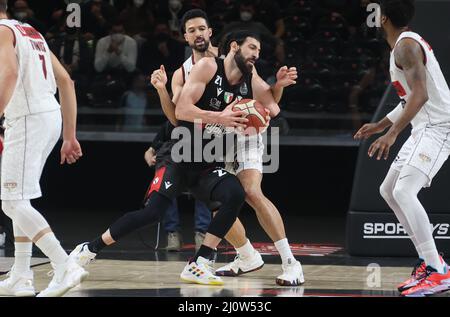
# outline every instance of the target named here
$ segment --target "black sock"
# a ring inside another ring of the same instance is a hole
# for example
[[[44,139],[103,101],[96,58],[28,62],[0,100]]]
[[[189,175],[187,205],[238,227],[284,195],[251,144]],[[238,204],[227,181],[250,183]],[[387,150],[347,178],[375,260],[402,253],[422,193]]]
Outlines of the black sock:
[[[101,236],[98,237],[90,242],[89,241],[88,247],[89,251],[90,251],[97,254],[98,253],[104,248],[107,246],[104,242]]]
[[[211,259],[210,258],[214,251],[215,250],[211,248],[204,245],[202,245],[194,257],[194,258],[191,259],[191,262],[196,262],[198,258],[200,256],[207,259]]]

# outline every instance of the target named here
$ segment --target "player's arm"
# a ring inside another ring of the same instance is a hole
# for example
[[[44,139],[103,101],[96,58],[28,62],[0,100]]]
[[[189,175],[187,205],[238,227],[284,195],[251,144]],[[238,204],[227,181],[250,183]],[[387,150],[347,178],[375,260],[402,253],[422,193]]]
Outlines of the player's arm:
[[[277,116],[280,112],[280,108],[274,98],[271,88],[263,79],[258,76],[252,76],[252,84],[253,96],[255,100],[257,100],[269,111],[272,118]]]
[[[75,163],[78,158],[82,156],[81,146],[77,140],[76,135],[77,104],[74,83],[70,76],[53,53],[50,53],[52,65],[58,89],[63,121],[63,144],[61,150],[61,165],[65,162],[70,164]]]
[[[0,73],[0,118],[3,113],[7,105],[11,99],[14,92],[18,76],[18,64],[14,46],[14,35],[12,30],[5,26],[0,26],[0,61],[1,59]]]
[[[275,84],[270,87],[273,96],[276,103],[280,102],[283,94],[284,88],[285,88],[291,85],[296,84],[296,80],[298,76],[296,67],[292,67],[282,66],[278,71],[276,75],[277,80]],[[255,67],[255,73],[257,73]]]
[[[217,70],[217,65],[214,58],[205,57],[194,65],[187,80],[182,89],[179,99],[176,104],[175,113],[178,120],[193,122],[200,119],[202,123],[211,124],[216,123],[221,124],[227,127],[240,127],[245,128],[244,123],[248,121],[247,119],[240,117],[243,115],[243,111],[232,111],[232,107],[238,102],[236,101],[230,104],[226,109],[221,112],[209,111],[203,110],[195,105],[201,98],[205,90],[206,86],[212,79]]]
[[[411,93],[400,116],[392,125],[386,134],[374,142],[369,149],[368,155],[372,157],[378,151],[377,159],[383,158],[387,159],[390,147],[392,146],[400,132],[408,125],[428,100],[428,94],[426,84],[426,69],[424,63],[424,54],[420,45],[416,41],[409,39],[405,39],[400,41],[395,50],[395,61],[403,70],[407,83],[411,90]]]
[[[182,69],[180,68],[176,70],[172,77],[171,87],[172,86],[173,97],[171,98],[169,93],[166,87],[167,81],[167,74],[163,65],[159,69],[154,71],[151,76],[151,83],[156,89],[159,96],[163,112],[171,123],[172,125],[176,126],[178,123],[175,114],[175,106],[181,92],[183,86]]]

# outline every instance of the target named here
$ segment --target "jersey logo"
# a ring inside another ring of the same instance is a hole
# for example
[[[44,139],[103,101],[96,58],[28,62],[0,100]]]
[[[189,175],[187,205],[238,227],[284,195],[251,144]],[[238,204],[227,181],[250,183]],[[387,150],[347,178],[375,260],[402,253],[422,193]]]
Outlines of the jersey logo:
[[[222,77],[218,75],[217,76],[214,83],[217,85],[222,86]]]
[[[165,183],[165,187],[166,189],[170,188],[173,184],[171,182],[167,181]]]
[[[226,104],[232,103],[231,102],[233,99],[234,95],[233,93],[225,92],[224,96],[224,100]]]
[[[398,96],[401,98],[406,96],[406,92],[404,88],[400,82],[398,81],[396,81],[392,83],[397,92]]]
[[[221,96],[219,95],[223,92],[223,88],[222,90],[219,86],[217,89],[217,96]]]
[[[218,110],[221,108],[221,101],[216,98],[212,98],[210,101],[210,107],[215,109]]]
[[[213,172],[213,173],[217,173],[219,177],[221,177],[227,174],[227,172],[221,169],[219,169],[214,171]]]
[[[245,82],[240,86],[240,94],[243,95],[247,95],[248,91],[248,88]]]
[[[159,177],[157,177],[153,180],[153,184],[156,185],[159,181]]]

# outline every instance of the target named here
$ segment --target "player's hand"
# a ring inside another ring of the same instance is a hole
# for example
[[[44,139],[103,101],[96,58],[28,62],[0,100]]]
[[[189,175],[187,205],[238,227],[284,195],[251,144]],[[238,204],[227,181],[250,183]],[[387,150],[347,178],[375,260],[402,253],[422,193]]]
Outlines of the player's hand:
[[[271,118],[270,113],[271,112],[267,109],[265,109],[266,113],[265,119],[266,121],[265,126],[259,129],[259,133],[264,133],[267,129],[269,127]]]
[[[65,163],[72,164],[76,162],[83,155],[82,152],[81,147],[77,139],[73,138],[71,139],[64,140],[61,149],[60,154],[61,152],[61,159],[60,163],[61,165]]]
[[[369,148],[368,153],[369,157],[373,157],[375,155],[377,160],[380,160],[382,158],[385,160],[387,160],[391,146],[395,143],[397,137],[394,133],[387,132],[386,134],[380,137],[375,141],[373,142]]]
[[[354,139],[360,140],[362,139],[366,139],[373,135],[373,134],[377,134],[383,132],[384,130],[383,128],[378,125],[378,123],[367,123],[369,124],[364,124],[357,132],[354,136]]]
[[[157,90],[165,88],[168,80],[167,76],[164,66],[165,65],[161,65],[159,69],[155,70],[152,74],[150,79],[152,84]]]
[[[282,66],[278,71],[276,75],[277,80],[276,85],[284,88],[294,84],[296,84],[296,80],[298,77],[298,75],[296,67],[292,67],[288,68],[287,66]]]
[[[156,154],[155,150],[151,147],[145,152],[144,157],[144,158],[147,163],[150,167],[155,165],[156,163]]]
[[[237,104],[238,100],[236,99],[221,112],[219,112],[218,120],[217,124],[218,123],[226,127],[230,127],[244,129],[247,127],[246,124],[248,121],[248,119],[242,117],[246,114],[245,113],[244,111],[233,111],[233,107]]]

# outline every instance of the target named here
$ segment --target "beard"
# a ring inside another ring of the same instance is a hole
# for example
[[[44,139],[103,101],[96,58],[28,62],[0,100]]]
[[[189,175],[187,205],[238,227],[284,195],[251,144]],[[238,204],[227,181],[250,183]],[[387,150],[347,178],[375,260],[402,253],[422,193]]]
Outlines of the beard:
[[[196,44],[195,42],[191,45],[190,46],[192,49],[201,53],[206,52],[208,49],[211,41],[204,39],[203,38],[204,42],[203,44]]]
[[[252,64],[248,64],[246,59],[244,58],[242,54],[241,49],[239,49],[236,53],[234,57],[234,59],[239,69],[244,76],[247,76],[251,74],[253,69],[253,65]]]

